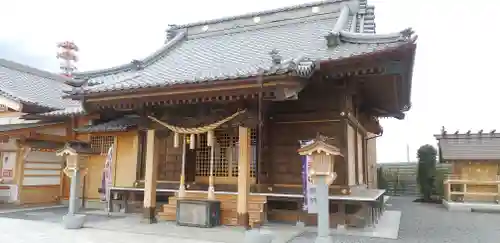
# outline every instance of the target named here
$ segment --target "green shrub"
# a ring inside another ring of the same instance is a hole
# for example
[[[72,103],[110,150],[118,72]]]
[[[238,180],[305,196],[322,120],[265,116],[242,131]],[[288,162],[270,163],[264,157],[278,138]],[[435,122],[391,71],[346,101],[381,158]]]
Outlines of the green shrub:
[[[420,188],[420,191],[424,200],[431,200],[432,195],[435,190],[435,180],[436,168],[437,150],[431,145],[427,144],[420,147],[417,152],[418,161],[417,182]]]
[[[383,170],[380,166],[378,169],[377,167],[377,184],[379,189],[387,189],[387,181],[383,172]]]

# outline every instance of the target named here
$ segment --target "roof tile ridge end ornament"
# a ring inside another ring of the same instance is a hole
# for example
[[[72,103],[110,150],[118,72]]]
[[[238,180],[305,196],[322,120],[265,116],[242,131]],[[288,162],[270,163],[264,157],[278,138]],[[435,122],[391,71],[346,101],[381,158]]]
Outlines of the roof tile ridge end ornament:
[[[363,33],[353,32],[342,30],[340,32],[340,36],[339,38],[343,41],[350,43],[363,44],[379,44],[399,42],[408,42],[412,43],[416,42],[418,36],[413,33],[415,33],[411,28],[407,28],[398,32],[385,34],[381,34]]]
[[[342,30],[343,30],[348,23],[349,17],[351,10],[349,6],[350,5],[345,4],[342,8],[340,15],[337,20],[333,28],[325,37],[327,41],[327,46],[330,47],[335,47],[339,45],[341,41],[340,38]]]
[[[294,66],[293,74],[303,78],[310,78],[319,67],[319,62],[303,56],[302,55],[292,60],[295,65]]]
[[[300,4],[267,10],[252,12],[244,14],[226,17],[208,20],[201,21],[185,24],[180,25],[172,26],[171,30],[189,28],[204,25],[221,23],[227,21],[237,20],[238,19],[249,18],[262,15],[267,15],[277,13],[311,7],[342,2],[348,2],[352,0],[322,0],[313,2]]]

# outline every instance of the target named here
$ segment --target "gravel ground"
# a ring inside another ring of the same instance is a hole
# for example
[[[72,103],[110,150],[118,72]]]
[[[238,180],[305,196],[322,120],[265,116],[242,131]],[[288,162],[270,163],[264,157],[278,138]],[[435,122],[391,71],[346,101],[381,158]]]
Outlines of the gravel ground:
[[[436,205],[416,203],[412,202],[415,198],[403,197],[392,197],[389,202],[388,210],[398,210],[402,211],[402,215],[398,240],[349,236],[333,236],[335,243],[381,243],[394,242],[417,243],[496,243],[500,242],[500,214],[475,213],[459,212],[449,212],[441,205]],[[309,243],[314,242],[315,235],[311,234],[306,234],[294,239],[291,243]]]

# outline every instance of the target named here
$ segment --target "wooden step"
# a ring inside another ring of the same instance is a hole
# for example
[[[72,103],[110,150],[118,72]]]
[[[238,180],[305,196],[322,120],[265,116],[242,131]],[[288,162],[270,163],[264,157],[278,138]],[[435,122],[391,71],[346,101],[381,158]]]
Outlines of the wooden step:
[[[166,205],[163,205],[162,210],[165,214],[166,213],[176,214],[176,205],[165,204]]]
[[[175,212],[174,214],[166,212],[158,212],[158,216],[160,220],[169,221],[176,221],[176,216]]]
[[[219,200],[221,203],[221,223],[224,225],[237,225],[237,195],[233,194],[216,194],[216,200]],[[266,209],[267,198],[264,196],[248,196],[248,208],[249,218],[250,222],[265,222],[266,216],[265,207]],[[176,221],[176,212],[177,202],[178,198],[174,196],[169,198],[169,203],[162,207],[163,211],[158,214],[160,219],[165,220],[172,221]],[[207,193],[191,192],[188,191],[186,196],[182,199],[199,200],[206,200],[207,196]]]

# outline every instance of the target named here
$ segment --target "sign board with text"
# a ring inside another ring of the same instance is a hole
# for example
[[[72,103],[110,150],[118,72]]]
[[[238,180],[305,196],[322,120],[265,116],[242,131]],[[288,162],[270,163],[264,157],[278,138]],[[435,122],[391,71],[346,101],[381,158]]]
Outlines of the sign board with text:
[[[303,206],[303,210],[308,212],[310,214],[317,214],[316,189],[316,185],[314,184],[309,176],[309,169],[311,168],[313,159],[312,160],[312,156],[307,155],[302,157],[302,168],[303,190],[304,202]],[[306,146],[313,142],[313,140],[301,140],[300,143],[301,147]]]

